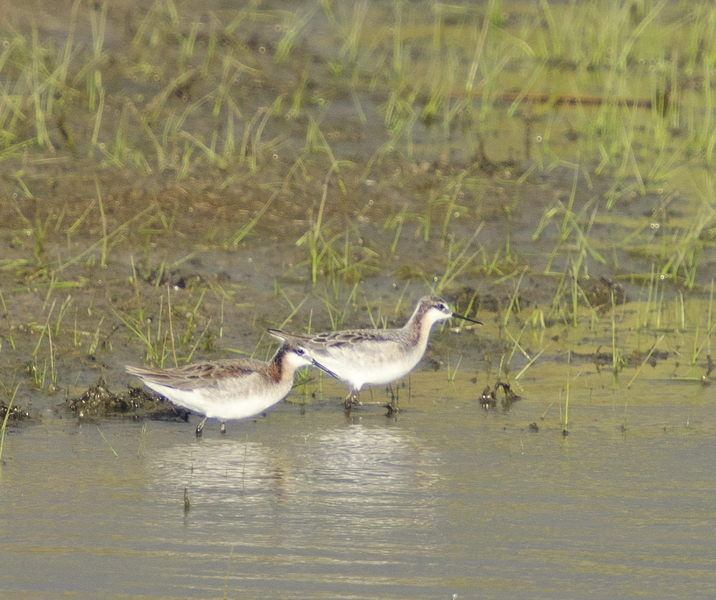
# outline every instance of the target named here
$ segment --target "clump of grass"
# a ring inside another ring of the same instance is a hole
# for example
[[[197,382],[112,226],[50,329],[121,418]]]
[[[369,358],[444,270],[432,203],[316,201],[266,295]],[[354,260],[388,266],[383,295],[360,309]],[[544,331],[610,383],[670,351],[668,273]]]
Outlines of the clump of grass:
[[[46,378],[48,366],[46,359],[41,367],[38,360],[39,351],[43,340],[46,334],[48,339],[49,354],[50,383],[48,392],[53,393],[57,390],[58,378],[58,373],[55,361],[55,349],[52,342],[52,329],[50,325],[51,316],[54,310],[55,302],[53,301],[45,323],[40,329],[40,335],[31,357],[28,370],[33,379],[34,386],[40,389],[44,389],[46,384]]]
[[[117,453],[114,449],[111,444],[102,431],[99,426],[97,426],[97,430],[104,441],[111,451],[115,457],[115,458],[119,458]]]
[[[615,377],[623,363],[623,361],[617,349],[617,331],[618,333],[616,314],[616,308],[613,293],[611,299],[612,303],[611,318],[611,330],[612,352],[612,371]]]
[[[515,284],[515,288],[512,294],[508,305],[504,313],[502,322],[503,328],[506,328],[509,320],[513,312],[519,316],[521,312],[519,298],[519,292],[522,280],[528,269],[526,266],[520,274]]]
[[[663,333],[660,337],[652,347],[647,354],[645,358],[637,369],[633,376],[630,380],[627,385],[627,389],[629,389],[641,371],[644,366],[649,360],[651,356],[663,339],[664,339],[665,335]]]
[[[308,260],[295,266],[294,269],[308,266],[312,285],[316,285],[320,275],[335,283],[340,279],[352,286],[362,279],[365,273],[376,270],[372,263],[378,256],[376,252],[362,243],[357,227],[351,223],[342,231],[334,232],[334,225],[331,220],[325,221],[324,216],[328,193],[328,183],[332,173],[338,166],[335,162],[331,167],[324,182],[321,200],[315,219],[311,216],[311,227],[295,242],[298,247],[306,245],[309,255]]]
[[[460,365],[462,361],[462,354],[458,359],[458,360],[454,368],[451,369],[450,360],[449,355],[447,361],[447,366],[446,370],[447,374],[447,381],[454,384]]]
[[[117,311],[113,312],[127,328],[131,332],[135,335],[145,348],[145,361],[163,368],[166,360],[170,355],[175,354],[173,339],[168,332],[162,330],[163,298],[162,299],[155,332],[152,331],[153,319],[147,317],[143,309],[138,309],[136,317]]]
[[[433,291],[436,295],[440,295],[444,289],[448,286],[466,269],[473,264],[474,260],[482,251],[482,249],[478,249],[471,254],[467,254],[471,249],[473,243],[479,234],[483,226],[482,222],[470,238],[457,241],[451,236],[449,236],[445,269],[441,276],[435,278],[434,282]]]
[[[9,417],[11,413],[11,409],[19,388],[19,383],[14,389],[11,397],[7,405],[6,410],[0,430],[0,477],[2,473],[2,456],[3,452],[6,429]]]
[[[358,285],[356,282],[351,290],[342,309],[336,309],[326,296],[321,298],[327,311],[331,324],[332,329],[335,330],[342,328],[346,321],[350,309],[355,308],[356,302],[356,296]]]
[[[571,351],[568,351],[568,357],[567,364],[568,366],[567,379],[565,391],[565,395],[564,418],[562,424],[563,429],[564,433],[568,431],[568,412],[570,395],[571,383]]]

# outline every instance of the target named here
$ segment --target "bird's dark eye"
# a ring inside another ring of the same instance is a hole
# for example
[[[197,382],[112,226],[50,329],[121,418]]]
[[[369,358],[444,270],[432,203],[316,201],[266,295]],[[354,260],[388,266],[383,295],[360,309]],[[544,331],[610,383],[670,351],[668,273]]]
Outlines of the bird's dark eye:
[[[303,356],[305,353],[305,351],[301,348],[296,348],[295,352],[300,356]]]

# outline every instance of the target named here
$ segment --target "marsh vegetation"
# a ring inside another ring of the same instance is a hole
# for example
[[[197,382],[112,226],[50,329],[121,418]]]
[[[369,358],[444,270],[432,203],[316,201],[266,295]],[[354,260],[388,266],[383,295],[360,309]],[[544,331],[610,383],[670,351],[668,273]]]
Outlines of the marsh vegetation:
[[[414,299],[426,289],[445,296],[492,324],[479,333],[479,354],[461,343],[451,361],[469,372],[493,368],[514,384],[538,359],[566,362],[571,352],[612,370],[617,388],[633,378],[622,370],[667,356],[673,360],[673,377],[708,382],[712,371],[714,240],[716,233],[713,164],[716,139],[712,78],[716,49],[712,4],[657,2],[513,5],[495,0],[479,6],[437,3],[250,3],[237,9],[159,1],[91,4],[77,0],[54,11],[42,6],[32,14],[7,9],[2,30],[0,119],[2,174],[2,386],[11,397],[17,384],[46,393],[81,385],[131,359],[164,366],[227,350],[267,355],[261,331],[268,325],[308,329],[383,325],[401,320]]]

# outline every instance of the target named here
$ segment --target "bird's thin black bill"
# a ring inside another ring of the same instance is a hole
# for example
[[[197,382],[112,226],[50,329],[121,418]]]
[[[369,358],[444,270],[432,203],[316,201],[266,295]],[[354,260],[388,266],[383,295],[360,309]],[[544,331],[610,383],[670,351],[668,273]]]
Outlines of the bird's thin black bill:
[[[336,379],[340,379],[337,375],[322,365],[314,359],[311,359],[312,364],[316,367],[320,369]]]
[[[483,325],[483,323],[477,320],[470,318],[466,316],[459,315],[455,313],[452,313],[452,317],[475,323],[478,324]]]

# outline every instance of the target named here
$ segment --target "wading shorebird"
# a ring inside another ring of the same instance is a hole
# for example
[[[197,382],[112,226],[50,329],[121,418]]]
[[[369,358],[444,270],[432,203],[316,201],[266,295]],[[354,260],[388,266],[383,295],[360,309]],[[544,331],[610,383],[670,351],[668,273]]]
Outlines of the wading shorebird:
[[[303,348],[311,358],[319,362],[323,370],[346,383],[351,391],[345,401],[346,411],[350,410],[352,404],[358,404],[358,395],[363,385],[379,385],[393,382],[409,373],[417,364],[425,353],[431,328],[434,323],[454,317],[478,324],[482,322],[452,312],[445,300],[432,296],[426,296],[420,299],[414,312],[405,325],[397,329],[362,329],[327,332],[311,335],[292,334],[279,330],[267,329],[271,335],[298,348]],[[395,410],[390,405],[388,410]]]
[[[283,343],[268,363],[252,359],[228,359],[192,364],[174,368],[160,369],[126,366],[127,372],[141,379],[144,384],[178,406],[194,411],[205,416],[195,430],[199,437],[208,418],[217,418],[221,420],[221,432],[225,433],[225,420],[246,418],[260,413],[287,396],[292,387],[295,371],[302,366],[314,365],[336,378],[334,373],[324,368],[303,349],[288,343]]]

